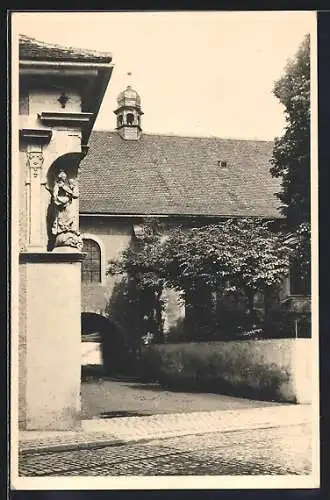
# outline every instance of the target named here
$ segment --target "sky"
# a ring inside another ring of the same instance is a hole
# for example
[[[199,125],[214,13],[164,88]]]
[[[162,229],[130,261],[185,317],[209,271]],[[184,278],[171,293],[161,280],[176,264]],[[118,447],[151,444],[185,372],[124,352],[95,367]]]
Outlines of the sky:
[[[142,100],[142,127],[145,132],[154,133],[272,140],[283,133],[285,122],[283,108],[272,92],[274,82],[282,76],[288,59],[294,56],[305,34],[314,32],[316,23],[316,13],[299,11],[231,12],[217,11],[180,12],[39,12],[14,13],[12,19],[14,31],[48,42],[68,46],[112,52],[114,68],[94,129],[111,130],[115,128],[116,96],[129,84],[138,91]]]

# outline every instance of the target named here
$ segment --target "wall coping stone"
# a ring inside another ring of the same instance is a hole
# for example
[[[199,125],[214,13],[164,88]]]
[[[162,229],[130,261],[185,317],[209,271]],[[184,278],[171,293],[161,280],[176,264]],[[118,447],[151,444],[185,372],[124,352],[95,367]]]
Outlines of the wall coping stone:
[[[41,252],[36,251],[30,252],[20,252],[19,259],[20,263],[37,262],[41,263],[44,262],[51,262],[49,263],[58,262],[81,262],[85,257],[87,253],[69,251],[71,252],[45,252],[39,251]]]

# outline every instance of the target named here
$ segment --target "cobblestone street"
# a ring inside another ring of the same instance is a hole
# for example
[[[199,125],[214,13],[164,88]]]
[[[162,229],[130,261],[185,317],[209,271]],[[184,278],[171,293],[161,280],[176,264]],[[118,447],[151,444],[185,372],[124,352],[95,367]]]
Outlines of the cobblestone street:
[[[140,476],[193,475],[280,475],[288,474],[305,475],[311,474],[311,427],[308,423],[300,425],[290,425],[272,428],[225,432],[216,432],[200,435],[176,437],[155,440],[145,443],[134,443],[117,446],[109,446],[93,449],[49,453],[49,452],[21,455],[19,463],[19,476],[115,476],[127,475]]]

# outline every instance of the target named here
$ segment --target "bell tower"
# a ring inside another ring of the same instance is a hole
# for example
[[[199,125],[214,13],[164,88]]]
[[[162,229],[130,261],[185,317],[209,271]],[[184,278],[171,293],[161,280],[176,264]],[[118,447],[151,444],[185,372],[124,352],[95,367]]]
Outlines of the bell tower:
[[[117,118],[117,126],[116,128],[123,139],[128,140],[137,140],[140,138],[142,130],[141,125],[141,117],[143,113],[141,109],[141,99],[138,93],[128,84],[127,88],[118,95],[117,102],[118,107],[114,112]]]

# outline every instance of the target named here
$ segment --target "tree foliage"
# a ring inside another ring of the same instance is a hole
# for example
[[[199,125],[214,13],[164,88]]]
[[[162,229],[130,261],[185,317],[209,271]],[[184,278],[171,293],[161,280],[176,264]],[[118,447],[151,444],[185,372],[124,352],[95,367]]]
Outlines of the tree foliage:
[[[183,290],[195,287],[202,283],[208,286],[211,290],[216,291],[221,287],[231,291],[242,290],[252,293],[279,286],[283,277],[287,272],[289,248],[280,234],[270,229],[270,223],[255,219],[230,219],[217,224],[199,227],[184,231],[180,228],[172,230],[168,237],[161,246],[164,278],[173,286]]]
[[[310,280],[311,262],[311,227],[309,222],[303,222],[293,231],[288,233],[287,239],[287,243],[292,250],[291,255],[292,259],[295,263],[297,271],[302,279]]]
[[[162,311],[163,307],[162,296],[164,282],[159,261],[161,254],[159,236],[154,234],[155,222],[144,224],[144,232],[139,238],[135,238],[133,243],[123,252],[120,259],[109,262],[108,274],[122,278],[117,285],[118,292],[116,298],[112,298],[108,308],[111,315],[119,315],[121,321],[130,334],[137,348],[140,340],[151,335],[154,339],[162,340],[163,328]]]
[[[283,136],[275,139],[271,172],[273,176],[282,178],[282,189],[278,196],[282,203],[282,211],[290,228],[296,228],[299,224],[310,220],[310,36],[306,35],[294,59],[288,62],[284,75],[275,83],[273,93],[284,107],[286,126]]]
[[[204,299],[212,292],[221,293],[244,294],[248,301],[251,317],[251,325],[254,321],[253,298],[256,292],[266,292],[279,287],[288,270],[289,256],[292,252],[292,245],[282,234],[273,230],[268,222],[257,219],[230,219],[217,224],[185,229],[179,227],[169,230],[165,236],[148,235],[137,243],[124,251],[119,261],[110,263],[109,274],[127,274],[134,279],[137,287],[142,291],[149,290],[161,301],[161,293],[164,286],[171,287],[183,293],[187,299],[195,291],[202,290]]]
[[[310,36],[306,35],[294,59],[288,62],[284,75],[275,83],[274,94],[285,108],[286,126],[283,136],[275,139],[271,172],[273,176],[282,178],[282,191],[277,195],[282,202],[282,212],[285,217],[286,228],[290,231],[290,239],[297,245],[294,259],[296,268],[303,278],[310,280],[311,249],[310,242],[311,233],[310,222],[310,80]]]

